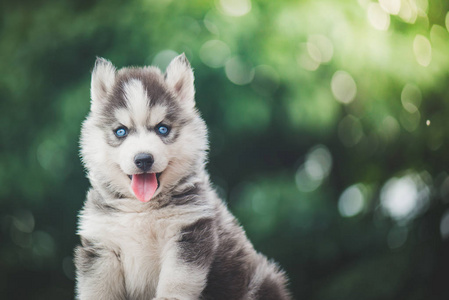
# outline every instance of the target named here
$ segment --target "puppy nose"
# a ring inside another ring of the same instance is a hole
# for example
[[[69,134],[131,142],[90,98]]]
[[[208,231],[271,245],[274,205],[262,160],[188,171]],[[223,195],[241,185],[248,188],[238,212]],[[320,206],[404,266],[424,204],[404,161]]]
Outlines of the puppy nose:
[[[152,155],[147,153],[140,153],[136,155],[134,159],[135,165],[140,169],[145,172],[149,170],[153,164],[154,163],[154,159]]]

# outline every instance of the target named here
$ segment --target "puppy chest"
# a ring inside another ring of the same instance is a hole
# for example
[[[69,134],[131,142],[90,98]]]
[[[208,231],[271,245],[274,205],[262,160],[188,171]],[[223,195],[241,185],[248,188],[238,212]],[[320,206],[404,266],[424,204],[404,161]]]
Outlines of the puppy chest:
[[[138,294],[147,294],[153,296],[155,290],[157,286],[161,267],[160,248],[156,240],[150,239],[143,242],[139,241],[129,240],[125,241],[121,244],[119,257],[121,261],[127,291],[133,291]]]
[[[116,220],[115,226],[110,227],[108,236],[112,237],[113,241],[117,248],[117,257],[121,263],[125,280],[127,291],[134,291],[139,294],[145,294],[152,293],[156,288],[161,267],[161,258],[163,254],[163,248],[166,243],[165,230],[159,226],[158,222],[144,216],[138,216],[136,217],[126,217]]]

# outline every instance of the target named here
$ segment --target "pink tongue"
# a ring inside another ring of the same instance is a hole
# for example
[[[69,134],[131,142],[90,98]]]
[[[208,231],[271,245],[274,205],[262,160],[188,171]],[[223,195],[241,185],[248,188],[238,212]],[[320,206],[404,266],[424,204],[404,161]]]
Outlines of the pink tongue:
[[[155,173],[145,173],[143,174],[136,174],[132,176],[131,187],[136,197],[142,202],[148,202],[152,197],[157,189],[158,185]]]

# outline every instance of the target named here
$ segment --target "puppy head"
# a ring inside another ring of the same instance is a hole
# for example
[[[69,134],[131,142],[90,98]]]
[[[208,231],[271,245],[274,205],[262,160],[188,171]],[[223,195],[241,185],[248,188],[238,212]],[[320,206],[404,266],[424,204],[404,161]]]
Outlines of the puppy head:
[[[149,201],[166,188],[203,165],[207,148],[207,133],[204,123],[195,109],[193,77],[193,72],[186,57],[182,54],[171,61],[164,75],[158,68],[153,67],[116,69],[109,61],[101,58],[97,59],[92,75],[91,90],[91,111],[83,125],[81,139],[81,154],[92,184],[99,185],[113,193],[145,202]]]

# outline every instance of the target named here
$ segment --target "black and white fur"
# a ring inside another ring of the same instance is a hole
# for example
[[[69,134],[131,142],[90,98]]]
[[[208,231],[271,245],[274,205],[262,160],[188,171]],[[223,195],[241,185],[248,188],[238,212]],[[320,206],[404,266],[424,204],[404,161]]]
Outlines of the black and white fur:
[[[238,223],[211,187],[205,166],[208,145],[206,125],[195,108],[193,74],[189,63],[184,55],[180,55],[171,62],[164,75],[158,68],[153,67],[116,69],[108,60],[98,58],[93,71],[91,86],[91,110],[82,127],[81,144],[81,154],[92,186],[79,217],[79,233],[82,245],[75,248],[75,261],[77,273],[76,295],[78,299],[106,300],[123,299],[224,299],[228,300],[245,299],[291,299],[286,287],[287,278],[277,265],[256,252]],[[130,187],[130,175],[137,171],[132,157],[142,152],[151,154],[155,159],[151,172],[160,173],[158,188],[150,201],[144,203],[137,200]],[[162,122],[172,128],[168,136],[159,136],[153,129]],[[129,129],[128,137],[120,139],[114,135],[114,130],[121,125]]]

